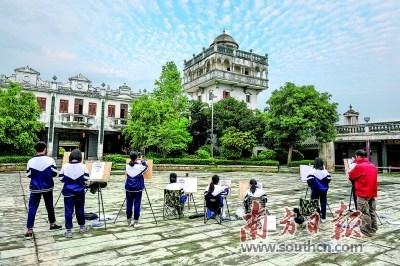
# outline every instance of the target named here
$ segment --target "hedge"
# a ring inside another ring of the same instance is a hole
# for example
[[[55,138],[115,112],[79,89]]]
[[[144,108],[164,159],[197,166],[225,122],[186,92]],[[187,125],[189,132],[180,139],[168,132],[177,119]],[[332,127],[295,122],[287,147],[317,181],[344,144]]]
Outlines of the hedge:
[[[154,164],[171,164],[194,165],[242,165],[265,166],[277,166],[279,165],[278,161],[269,160],[263,161],[251,161],[235,160],[213,159],[202,159],[180,158],[154,158],[153,160]],[[117,156],[114,155],[110,156],[105,156],[103,160],[113,162],[114,165],[120,163],[126,164],[126,157],[119,155]]]
[[[0,156],[0,163],[24,163],[26,164],[31,157],[32,159],[32,156]]]
[[[301,165],[312,165],[314,164],[314,160],[301,160],[299,161],[292,161],[286,166],[291,167],[297,167]]]

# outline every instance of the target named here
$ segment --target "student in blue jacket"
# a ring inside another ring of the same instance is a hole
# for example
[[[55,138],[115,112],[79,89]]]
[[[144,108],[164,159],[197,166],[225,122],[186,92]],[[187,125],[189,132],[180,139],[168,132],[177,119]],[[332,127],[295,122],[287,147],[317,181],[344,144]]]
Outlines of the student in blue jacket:
[[[329,187],[329,182],[331,181],[331,177],[328,171],[324,169],[323,160],[317,157],[314,162],[314,168],[312,172],[307,176],[307,181],[308,185],[311,189],[311,199],[319,199],[321,208],[321,219],[325,221],[326,217],[327,194]]]
[[[29,187],[31,192],[29,200],[29,205],[27,223],[27,231],[25,234],[25,238],[31,238],[33,235],[33,230],[36,213],[42,196],[44,200],[47,212],[51,230],[61,229],[62,227],[56,224],[55,225],[56,220],[54,212],[53,201],[53,188],[54,186],[53,177],[57,176],[57,170],[55,162],[51,157],[46,156],[46,143],[42,141],[35,143],[36,156],[29,160],[27,166],[27,177],[30,178],[30,185]]]
[[[72,237],[72,229],[73,225],[72,222],[74,210],[76,214],[76,218],[80,227],[80,232],[82,233],[86,232],[85,221],[84,209],[85,201],[85,188],[86,186],[85,181],[89,180],[89,175],[88,171],[86,167],[82,162],[82,152],[78,149],[74,149],[71,153],[69,157],[69,163],[66,163],[62,168],[60,172],[59,178],[64,184],[62,191],[64,197],[65,217],[65,224],[66,230],[64,234],[65,237]]]
[[[138,158],[138,153],[134,152],[130,152],[130,162],[126,166],[126,173],[127,175],[125,184],[126,196],[126,208],[127,222],[129,226],[139,227],[139,221],[141,205],[142,192],[145,187],[143,174],[147,169],[148,167],[145,161]],[[134,215],[133,220],[133,224],[132,221],[132,214]],[[132,213],[132,207],[135,211]]]

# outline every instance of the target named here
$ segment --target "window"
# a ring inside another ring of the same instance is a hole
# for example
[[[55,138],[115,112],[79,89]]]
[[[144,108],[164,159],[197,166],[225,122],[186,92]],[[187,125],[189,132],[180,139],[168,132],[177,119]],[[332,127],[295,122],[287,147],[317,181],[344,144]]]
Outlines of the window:
[[[96,116],[96,109],[97,105],[96,103],[92,103],[90,102],[89,104],[88,115]]]
[[[108,105],[108,117],[115,117],[115,105]]]
[[[60,100],[60,113],[68,113],[68,100]]]
[[[74,108],[74,114],[83,114],[83,99],[75,99]]]
[[[121,104],[120,107],[120,118],[127,118],[128,109],[128,105],[126,104]]]
[[[245,70],[244,74],[246,75],[250,75],[249,74],[248,70]]]
[[[202,102],[202,96],[200,95],[197,96],[199,102]]]
[[[227,71],[230,71],[230,67],[227,67]]]
[[[249,94],[247,94],[246,97],[246,102],[249,103],[251,102],[251,98]]]
[[[223,99],[230,97],[230,92],[227,91],[223,91]]]
[[[37,100],[40,111],[46,111],[46,98],[44,97],[37,97]]]

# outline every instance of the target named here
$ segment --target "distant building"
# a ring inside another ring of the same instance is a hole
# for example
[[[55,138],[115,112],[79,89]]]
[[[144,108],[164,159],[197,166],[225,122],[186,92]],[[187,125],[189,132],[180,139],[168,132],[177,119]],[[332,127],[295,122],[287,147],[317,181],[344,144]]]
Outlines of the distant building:
[[[79,147],[85,154],[85,158],[96,159],[101,159],[104,153],[113,153],[120,152],[124,145],[124,140],[120,130],[126,125],[131,101],[140,95],[140,93],[133,93],[130,87],[124,84],[116,90],[112,90],[103,83],[101,87],[93,87],[90,80],[81,74],[71,77],[65,82],[58,82],[55,75],[52,81],[44,81],[39,77],[40,73],[28,66],[15,69],[15,73],[10,76],[0,75],[0,85],[4,87],[9,82],[19,82],[25,90],[33,92],[37,98],[38,103],[41,110],[40,121],[45,124],[45,130],[42,134],[42,139],[48,142],[48,155],[54,157],[60,157],[60,147],[68,151]]]
[[[233,38],[224,32],[214,39],[209,48],[205,48],[197,55],[193,55],[192,59],[184,61],[184,87],[186,92],[190,95],[193,100],[209,103],[211,102],[211,92],[216,101],[229,97],[232,97],[240,101],[245,101],[249,109],[256,109],[257,105],[257,95],[268,88],[268,57],[256,54],[251,50],[249,51],[239,50],[239,45]]]

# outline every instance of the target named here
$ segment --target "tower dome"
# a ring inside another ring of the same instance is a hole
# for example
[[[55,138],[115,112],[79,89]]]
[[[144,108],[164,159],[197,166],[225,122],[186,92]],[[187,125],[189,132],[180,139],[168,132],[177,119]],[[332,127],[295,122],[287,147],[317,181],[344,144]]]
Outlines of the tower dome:
[[[212,46],[218,44],[224,45],[228,47],[238,49],[239,47],[239,46],[232,37],[228,34],[227,35],[224,29],[223,33],[216,37],[213,42],[210,46]]]

